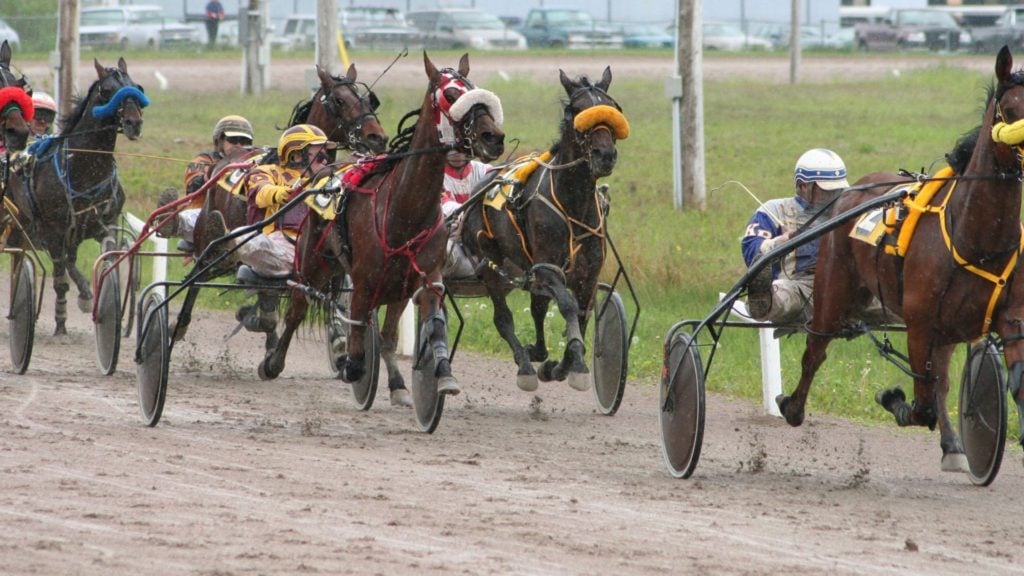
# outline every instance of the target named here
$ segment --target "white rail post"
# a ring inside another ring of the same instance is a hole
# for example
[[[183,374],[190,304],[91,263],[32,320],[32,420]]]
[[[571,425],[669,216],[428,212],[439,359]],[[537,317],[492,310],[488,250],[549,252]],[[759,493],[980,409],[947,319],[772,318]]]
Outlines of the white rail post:
[[[410,301],[403,312],[399,324],[398,347],[398,353],[402,355],[411,356],[415,353],[415,333],[416,329],[414,309],[415,303]]]
[[[782,416],[775,402],[775,398],[782,393],[781,368],[781,360],[779,340],[774,337],[774,330],[770,328],[758,328],[762,381],[762,393],[763,409],[766,414],[778,417]],[[743,321],[754,322],[751,318],[744,302],[737,300],[730,311]],[[720,299],[724,298],[725,294],[719,293]]]
[[[155,256],[153,259],[152,282],[162,282],[166,280],[167,276],[167,258],[164,256]],[[130,213],[125,213],[124,218],[137,236],[141,232],[145,222]],[[154,252],[167,253],[167,239],[151,235],[148,240],[154,243]],[[166,291],[164,286],[160,286],[159,291],[161,295],[166,295]]]

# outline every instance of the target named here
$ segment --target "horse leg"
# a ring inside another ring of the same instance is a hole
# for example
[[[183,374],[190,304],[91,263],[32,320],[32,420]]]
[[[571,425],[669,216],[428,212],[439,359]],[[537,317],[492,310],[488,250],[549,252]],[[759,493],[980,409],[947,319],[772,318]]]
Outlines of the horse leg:
[[[1006,321],[1007,327],[997,330],[1004,342],[1004,354],[1005,362],[1009,369],[1007,385],[1010,396],[1016,402],[1020,434],[1018,438],[1019,443],[1024,447],[1024,321],[1018,314]]]
[[[405,385],[397,360],[398,328],[401,316],[408,304],[408,299],[400,302],[389,304],[386,311],[384,324],[381,333],[381,356],[384,361],[388,374],[388,383],[390,402],[392,406],[412,407],[412,398]]]
[[[553,380],[564,381],[568,376],[569,384],[574,390],[583,391],[590,388],[589,371],[584,361],[585,347],[583,341],[579,318],[580,308],[575,296],[570,293],[560,275],[551,274],[547,269],[537,269],[536,274],[536,287],[541,293],[553,296],[566,324],[565,334],[566,348],[561,361],[557,362],[552,360],[546,361],[542,366],[538,376],[541,381]]]
[[[169,333],[174,342],[179,342],[185,337],[191,322],[191,313],[199,292],[199,288],[193,285],[187,290],[185,299],[182,305],[177,319],[173,324],[169,326]]]
[[[809,333],[806,342],[801,364],[801,376],[796,389],[790,396],[780,394],[776,399],[776,404],[789,425],[796,427],[802,425],[805,415],[805,406],[811,385],[818,370],[827,357],[827,348],[833,338],[828,336]]]
[[[940,432],[940,444],[943,454],[941,461],[941,470],[948,472],[969,472],[969,468],[962,442],[958,433],[953,427],[947,407],[947,399],[949,391],[949,365],[954,349],[953,345],[938,348],[933,355],[933,369],[936,375],[935,384],[933,392],[933,402]]]
[[[531,363],[530,352],[522,345],[515,332],[514,318],[506,300],[506,295],[496,285],[492,288],[491,282],[485,282],[494,309],[493,316],[493,322],[499,334],[506,342],[510,348],[517,366],[517,375],[516,384],[521,390],[529,392],[537,390],[538,386],[538,380],[536,371]]]
[[[78,307],[81,312],[88,313],[92,311],[92,303],[93,297],[89,280],[84,276],[77,266],[78,245],[68,246],[67,255],[67,269],[73,281],[75,282],[79,296],[77,300]]]
[[[55,323],[56,325],[54,335],[67,335],[66,321],[67,319],[67,299],[66,295],[70,287],[68,280],[67,270],[63,259],[53,259],[53,286],[56,294],[55,309]]]
[[[308,306],[308,302],[305,295],[297,291],[292,291],[287,314],[285,320],[285,326],[275,346],[271,346],[271,335],[267,335],[267,353],[258,368],[258,375],[261,380],[269,380],[277,378],[285,367],[285,360],[292,336],[305,317]],[[265,305],[262,301],[260,305]]]
[[[546,344],[544,327],[550,300],[547,296],[531,293],[531,314],[535,328],[535,343],[526,346],[531,362],[543,362],[548,359],[548,350]]]
[[[435,372],[437,379],[437,394],[456,395],[462,391],[453,375],[452,376],[448,347],[448,335],[446,314],[442,304],[444,287],[439,269],[430,275],[426,284],[419,296],[419,303],[422,321],[420,328],[421,333],[429,331],[429,341],[436,365]]]

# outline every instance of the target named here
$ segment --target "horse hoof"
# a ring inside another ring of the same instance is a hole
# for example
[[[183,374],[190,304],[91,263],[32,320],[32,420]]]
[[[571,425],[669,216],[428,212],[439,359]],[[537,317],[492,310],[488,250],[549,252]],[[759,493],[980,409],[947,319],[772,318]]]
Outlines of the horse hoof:
[[[891,412],[893,411],[892,406],[898,403],[906,403],[906,396],[901,388],[896,387],[876,392],[875,401],[882,407]]]
[[[413,403],[411,395],[408,390],[404,388],[392,389],[390,392],[390,404],[396,407],[409,408],[413,407]]]
[[[941,462],[941,470],[944,472],[955,472],[968,473],[970,470],[967,458],[964,453],[949,453],[943,455]]]
[[[438,379],[437,384],[437,393],[440,394],[454,396],[459,394],[461,390],[455,378],[451,376],[443,376]]]
[[[278,377],[281,372],[281,368],[275,369],[271,367],[271,359],[269,355],[262,361],[261,361],[258,367],[258,375],[261,380],[265,381],[272,380]]]
[[[588,373],[571,372],[568,377],[568,383],[574,390],[581,391],[587,391],[590,387],[590,379]]]
[[[536,374],[522,374],[517,376],[516,382],[519,389],[529,392],[536,391],[538,387],[538,380]]]
[[[86,297],[78,297],[77,300],[77,304],[80,312],[85,313],[92,313],[92,297],[84,298]]]
[[[537,374],[539,381],[544,382],[549,382],[555,379],[553,373],[554,370],[557,366],[557,362],[548,360],[542,364]]]
[[[362,379],[365,371],[362,363],[354,361],[349,357],[342,371],[342,380],[347,383],[352,383],[357,382]]]

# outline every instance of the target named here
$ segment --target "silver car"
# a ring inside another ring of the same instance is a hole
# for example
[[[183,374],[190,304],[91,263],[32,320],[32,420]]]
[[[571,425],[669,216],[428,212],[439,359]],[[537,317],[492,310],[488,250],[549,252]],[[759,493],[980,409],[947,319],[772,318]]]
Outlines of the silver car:
[[[80,43],[82,47],[150,48],[157,49],[163,46],[199,44],[202,36],[198,27],[171,21],[164,16],[162,7],[155,5],[126,5],[82,8],[80,20]]]

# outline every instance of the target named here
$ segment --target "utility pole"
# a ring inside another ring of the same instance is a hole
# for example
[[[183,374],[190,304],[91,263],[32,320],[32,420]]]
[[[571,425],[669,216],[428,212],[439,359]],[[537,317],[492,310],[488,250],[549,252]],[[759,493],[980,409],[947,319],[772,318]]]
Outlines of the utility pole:
[[[800,0],[791,0],[791,18],[790,41],[790,83],[795,84],[799,82],[799,74],[801,63],[800,24]]]
[[[58,20],[59,30],[56,49],[51,64],[56,71],[55,95],[58,105],[59,116],[64,117],[69,116],[73,108],[73,98],[78,93],[79,61],[79,0],[62,0],[59,4]]]
[[[678,0],[677,29],[676,78],[670,79],[665,92],[674,100],[673,110],[674,148],[675,157],[674,168],[674,204],[676,209],[687,207],[702,211],[706,209],[702,63],[702,0]]]
[[[317,0],[317,19],[316,28],[317,32],[316,47],[316,64],[329,73],[333,73],[337,69],[338,55],[337,43],[338,33],[338,10],[336,0]]]
[[[243,45],[242,58],[242,70],[241,93],[259,96],[269,85],[270,53],[267,35],[268,3],[261,4],[260,0],[248,0],[247,8],[240,7],[239,22],[240,41]]]

